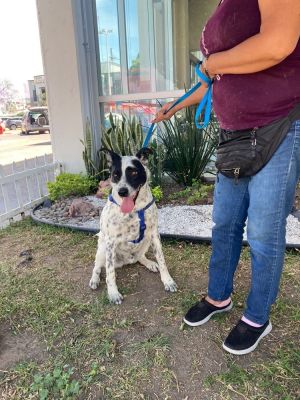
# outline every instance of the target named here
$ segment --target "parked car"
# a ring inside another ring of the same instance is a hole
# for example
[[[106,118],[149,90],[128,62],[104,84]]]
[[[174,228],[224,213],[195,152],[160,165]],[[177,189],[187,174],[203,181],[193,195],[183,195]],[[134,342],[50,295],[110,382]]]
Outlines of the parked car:
[[[50,132],[49,120],[48,115],[48,108],[46,107],[33,107],[28,110],[25,113],[23,117],[21,129],[23,134],[29,134],[30,132],[37,131],[40,133],[45,133],[46,131]]]
[[[18,128],[21,128],[22,122],[22,117],[10,117],[6,119],[5,124],[5,128],[7,129],[14,130]]]

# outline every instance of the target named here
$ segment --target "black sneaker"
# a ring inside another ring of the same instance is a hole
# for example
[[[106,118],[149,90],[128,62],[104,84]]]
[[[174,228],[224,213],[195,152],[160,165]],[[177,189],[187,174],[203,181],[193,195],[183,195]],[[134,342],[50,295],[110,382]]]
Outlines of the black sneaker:
[[[207,301],[203,297],[202,300],[191,307],[185,316],[183,320],[187,325],[192,326],[199,326],[205,323],[215,314],[224,312],[228,311],[232,309],[233,305],[232,301],[227,305],[223,307],[218,307],[213,305]]]
[[[236,326],[232,330],[228,336],[223,344],[223,348],[227,351],[233,354],[238,355],[242,355],[247,354],[251,352],[255,349],[262,338],[271,332],[272,328],[271,322],[267,321],[262,327],[253,327],[244,322],[245,321],[240,320]]]

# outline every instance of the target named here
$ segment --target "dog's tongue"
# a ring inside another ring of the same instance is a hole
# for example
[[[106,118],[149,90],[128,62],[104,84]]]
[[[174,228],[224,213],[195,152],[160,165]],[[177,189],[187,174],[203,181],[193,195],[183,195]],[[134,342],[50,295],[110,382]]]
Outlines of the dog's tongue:
[[[124,213],[128,213],[132,212],[133,209],[135,204],[134,203],[133,199],[130,197],[124,197],[123,199],[120,207],[122,212]]]

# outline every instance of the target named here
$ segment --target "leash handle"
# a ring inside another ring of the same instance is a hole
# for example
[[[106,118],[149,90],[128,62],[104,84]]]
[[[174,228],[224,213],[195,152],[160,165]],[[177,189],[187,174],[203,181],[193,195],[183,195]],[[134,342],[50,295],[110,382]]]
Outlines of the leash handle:
[[[203,81],[208,85],[208,89],[197,108],[195,116],[195,123],[198,129],[201,129],[207,126],[210,120],[211,110],[212,92],[212,88],[213,80],[209,79],[207,76],[202,73],[199,67],[203,62],[199,62],[195,67],[195,71],[199,78]],[[175,101],[165,112],[166,115],[170,110],[183,101],[196,91],[203,83],[199,82],[182,96]],[[147,147],[154,131],[155,123],[152,123],[148,131],[143,143],[143,147]],[[202,124],[198,123],[199,117],[200,119],[201,113],[205,109],[204,121]]]

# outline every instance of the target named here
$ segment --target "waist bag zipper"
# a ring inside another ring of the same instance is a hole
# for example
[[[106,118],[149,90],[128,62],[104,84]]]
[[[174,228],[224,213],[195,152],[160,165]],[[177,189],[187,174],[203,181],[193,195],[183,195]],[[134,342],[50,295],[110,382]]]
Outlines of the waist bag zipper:
[[[234,180],[236,185],[237,185],[240,173],[240,168],[223,168],[219,171],[223,172],[221,171],[232,171],[233,169]]]
[[[251,154],[252,158],[255,158],[256,154],[256,132],[258,128],[253,128],[253,129],[250,134],[251,138]]]
[[[238,182],[238,180],[240,172],[240,168],[231,168],[227,169],[221,169],[221,173],[223,171],[230,171],[234,170],[233,171],[235,182],[236,185]]]
[[[238,180],[240,171],[240,168],[235,168],[234,170],[234,174],[235,184],[238,184]]]

